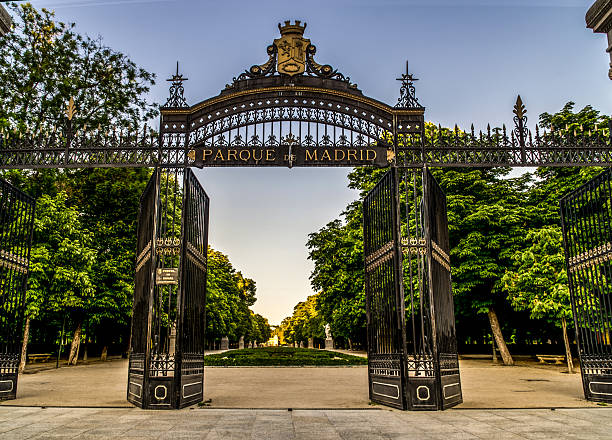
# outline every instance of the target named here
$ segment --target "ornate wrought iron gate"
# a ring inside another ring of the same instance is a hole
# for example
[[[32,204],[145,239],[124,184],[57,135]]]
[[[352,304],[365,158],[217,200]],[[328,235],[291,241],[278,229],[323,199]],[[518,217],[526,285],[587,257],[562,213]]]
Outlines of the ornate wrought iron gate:
[[[368,357],[369,381],[369,394],[372,401],[402,409],[406,409],[405,388],[405,326],[403,300],[401,281],[401,257],[398,244],[399,236],[397,172],[396,168],[391,168],[365,197],[363,204],[365,275]]]
[[[455,327],[454,305],[451,282],[450,249],[447,214],[446,197],[442,190],[428,169],[423,168],[424,219],[428,276],[428,286],[432,319],[432,338],[436,384],[438,399],[437,408],[444,409],[457,405],[462,402],[462,394],[459,373],[459,368]]]
[[[422,174],[412,170],[402,170],[400,180],[397,168],[391,168],[364,199],[364,241],[370,399],[375,402],[403,409],[421,410],[446,409],[462,402],[454,318],[454,309],[451,285],[448,227],[445,196],[428,169],[424,169]],[[405,203],[400,204],[401,195],[405,196]]]
[[[567,271],[569,280],[570,296],[578,345],[584,393],[587,400],[606,402],[612,402],[612,285],[612,188],[611,179],[612,169],[609,169],[565,197],[561,201],[561,210]]]
[[[0,178],[0,336],[0,400],[16,399],[18,375],[18,369],[21,358],[21,352],[23,337],[24,308],[28,274],[31,243],[35,210],[35,203],[33,199],[4,180]]]
[[[141,408],[181,408],[201,401],[203,396],[205,314],[209,199],[190,169],[158,169],[154,173],[142,196],[139,219],[136,272],[127,399]]]

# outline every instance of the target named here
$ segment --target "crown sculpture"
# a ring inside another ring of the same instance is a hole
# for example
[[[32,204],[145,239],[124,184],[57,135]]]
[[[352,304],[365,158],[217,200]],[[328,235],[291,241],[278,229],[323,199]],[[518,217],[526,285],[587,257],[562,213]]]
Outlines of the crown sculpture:
[[[281,35],[280,38],[275,39],[273,43],[266,48],[269,58],[264,64],[254,65],[234,79],[234,84],[239,81],[271,75],[277,73],[283,76],[292,77],[305,74],[318,77],[343,81],[353,88],[357,88],[355,84],[350,83],[350,78],[346,77],[328,64],[322,65],[315,61],[316,47],[307,39],[303,37],[307,24],[295,19],[293,24],[289,20],[277,25]],[[229,84],[226,88],[232,88]]]

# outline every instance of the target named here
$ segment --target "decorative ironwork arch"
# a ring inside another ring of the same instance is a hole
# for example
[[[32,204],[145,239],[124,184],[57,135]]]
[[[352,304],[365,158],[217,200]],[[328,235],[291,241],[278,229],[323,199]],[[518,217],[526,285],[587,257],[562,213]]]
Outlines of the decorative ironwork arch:
[[[68,120],[65,129],[55,129],[51,132],[21,133],[8,130],[0,131],[0,169],[21,168],[58,168],[144,166],[186,167],[191,166],[323,166],[390,165],[402,167],[565,166],[612,165],[612,145],[609,127],[575,133],[558,126],[547,132],[535,126],[533,133],[527,128],[526,110],[519,96],[514,111],[514,127],[487,128],[484,133],[471,130],[438,131],[425,137],[424,107],[417,100],[414,83],[418,80],[407,70],[401,77],[400,95],[394,107],[364,95],[349,78],[330,65],[316,62],[316,46],[303,36],[307,24],[297,21],[279,24],[281,36],[267,47],[268,60],[239,73],[217,96],[189,106],[184,95],[184,83],[187,79],[178,70],[170,79],[170,96],[161,110],[159,132],[154,132],[146,127],[127,131],[83,128],[75,131]],[[269,149],[271,156],[262,156],[262,149]],[[218,155],[223,161],[205,160]],[[247,149],[241,159],[237,149]],[[316,154],[320,155],[317,161],[307,160]]]
[[[267,48],[269,59],[263,64],[253,66],[236,77],[219,95],[188,107],[183,95],[183,77],[177,72],[171,79],[170,97],[161,111],[161,150],[185,148],[188,153],[184,163],[188,166],[230,166],[293,165],[291,157],[301,154],[305,157],[305,150],[295,149],[290,151],[282,147],[326,148],[359,150],[368,149],[372,153],[364,160],[336,160],[335,156],[346,157],[349,151],[338,153],[334,150],[327,151],[331,159],[321,162],[295,159],[299,165],[361,165],[372,164],[387,165],[395,156],[393,148],[398,135],[411,135],[420,138],[424,129],[424,110],[415,95],[414,77],[407,72],[399,79],[402,83],[401,95],[395,107],[365,96],[351,80],[330,65],[315,62],[316,47],[303,37],[306,24],[297,21],[278,26],[282,36]],[[235,161],[220,152],[221,161],[215,160],[217,149],[267,148],[279,148],[288,161],[270,160],[242,160],[238,150]]]
[[[218,97],[212,98],[188,108],[162,108],[162,144],[178,148],[182,145],[193,154],[187,158],[187,165],[226,166],[244,165],[241,160],[218,163],[203,163],[203,157],[198,162],[195,152],[207,148],[248,148],[298,146],[310,148],[339,148],[362,149],[384,144],[391,154],[394,135],[399,132],[420,135],[424,127],[424,108],[395,108],[376,100],[363,96],[360,90],[340,80],[311,77],[297,77],[274,76],[266,78],[238,80],[233,87],[226,88]],[[262,163],[250,163],[245,165],[266,165]],[[378,148],[377,153],[385,153]],[[383,159],[387,161],[386,152]],[[279,165],[275,162],[268,165]]]

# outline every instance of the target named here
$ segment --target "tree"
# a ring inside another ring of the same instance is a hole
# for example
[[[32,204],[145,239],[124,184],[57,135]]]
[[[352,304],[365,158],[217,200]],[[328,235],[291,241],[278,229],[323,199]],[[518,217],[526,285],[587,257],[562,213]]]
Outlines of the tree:
[[[539,215],[539,222],[535,227],[541,227],[547,225],[560,225],[559,202],[561,198],[598,174],[602,171],[602,167],[538,167],[535,174],[536,179],[529,192],[529,204],[540,211]],[[569,142],[586,133],[596,133],[603,138],[610,137],[610,118],[589,106],[575,112],[573,102],[568,102],[560,111],[553,114],[543,112],[540,116],[540,123],[541,127],[554,133],[560,143]]]
[[[544,319],[562,328],[564,342],[569,372],[573,370],[572,358],[567,331],[567,319],[571,317],[571,310],[567,275],[564,268],[564,258],[560,228],[559,202],[561,198],[601,172],[600,167],[539,167],[534,174],[536,178],[529,188],[526,201],[532,214],[528,227],[527,240],[524,248],[515,254],[513,267],[508,269],[503,279],[504,287],[514,308],[518,310],[528,310],[533,319]],[[560,111],[553,114],[547,113],[540,114],[540,126],[546,130],[554,132],[558,143],[571,142],[587,133],[596,134],[603,138],[610,136],[609,125],[611,119],[588,105],[579,111],[574,111],[574,102],[568,102]]]
[[[7,127],[36,132],[43,129],[50,130],[57,126],[64,126],[66,119],[65,111],[68,101],[73,98],[76,111],[72,122],[74,127],[125,127],[140,123],[154,116],[156,112],[144,97],[154,82],[155,75],[137,67],[127,56],[104,45],[101,38],[94,39],[75,33],[75,23],[67,24],[55,20],[54,13],[44,9],[38,11],[29,3],[17,5],[13,3],[9,6],[13,13],[14,30],[0,38],[0,123]]]
[[[259,314],[253,314],[253,326],[256,330],[258,335],[258,339],[252,339],[250,340],[264,342],[269,340],[272,335],[272,330],[268,321],[268,319]]]
[[[565,259],[562,244],[561,230],[557,227],[546,227],[541,229],[531,230],[527,235],[528,248],[517,252],[513,257],[514,267],[506,272],[502,280],[512,306],[518,310],[528,310],[533,319],[545,319],[562,328],[563,337],[566,353],[568,372],[573,373],[573,365],[567,330],[567,319],[571,319],[572,315],[567,274],[565,270]]]
[[[269,338],[270,330],[266,319],[253,313],[249,308],[256,302],[256,284],[254,280],[243,277],[242,273],[236,271],[227,256],[209,247],[208,252],[207,297],[206,311],[207,315],[207,326],[206,333],[210,342],[226,336],[233,341],[237,341],[243,335],[246,340],[257,341],[261,342]]]
[[[139,200],[152,172],[144,168],[117,168],[115,169],[87,169],[68,172],[66,177],[71,189],[71,205],[79,207],[85,227],[93,234],[95,248],[98,255],[93,275],[95,281],[96,291],[88,318],[88,330],[102,345],[102,357],[105,358],[108,345],[119,338],[127,345],[132,308],[133,288],[135,267],[136,233],[138,218]]]
[[[317,296],[316,309],[321,315],[323,324],[330,323],[336,341],[346,341],[351,348],[354,341],[361,345],[365,345],[366,324],[365,305],[362,215],[361,204],[353,203],[344,211],[345,223],[338,219],[331,222],[317,232],[310,234],[307,244],[310,259],[314,261],[314,269],[310,277],[313,290],[320,292]]]
[[[93,235],[82,225],[80,213],[74,208],[67,205],[67,196],[65,192],[59,192],[56,197],[43,196],[38,199],[34,224],[34,245],[31,252],[31,267],[29,285],[26,296],[27,311],[26,320],[37,317],[43,307],[52,312],[67,314],[73,324],[74,331],[69,358],[69,364],[76,364],[83,321],[91,306],[95,291],[95,286],[92,274],[97,253],[93,246]]]
[[[306,301],[300,302],[294,307],[294,311],[292,316],[283,320],[278,333],[283,335],[283,338],[286,342],[299,344],[302,342],[307,342],[309,338],[325,338],[323,318],[317,309],[317,303],[319,294],[309,296]]]
[[[512,179],[507,178],[508,169],[451,170],[436,171],[435,175],[447,196],[452,265],[453,289],[456,301],[463,307],[469,307],[477,313],[486,313],[489,319],[491,330],[505,365],[512,365],[513,361],[505,342],[502,332],[497,311],[505,300],[502,294],[501,279],[507,269],[511,264],[514,253],[521,248],[531,213],[524,201],[529,176]]]
[[[17,5],[10,4],[13,15],[14,30],[0,38],[0,128],[34,132],[67,125],[66,106],[73,97],[76,112],[71,122],[73,129],[127,127],[144,122],[156,114],[155,106],[147,102],[146,95],[154,81],[154,75],[135,65],[127,56],[104,45],[101,38],[94,39],[77,33],[74,24],[67,24],[56,20],[53,13],[45,9],[38,11],[29,3]],[[61,191],[66,195],[64,203],[69,212],[78,211],[80,226],[85,234],[81,237],[95,248],[98,260],[94,270],[83,269],[93,281],[96,291],[87,307],[101,338],[118,333],[107,326],[119,326],[125,331],[131,308],[135,229],[138,200],[149,170],[83,170],[74,172],[64,170],[4,171],[4,177],[34,197],[48,196],[54,200]],[[40,316],[33,311],[40,298],[32,298],[28,305],[30,318]],[[51,254],[39,269],[44,272],[55,256]],[[34,241],[34,253],[42,251],[35,246],[46,243],[44,237]],[[48,213],[38,211],[40,221]],[[31,320],[26,320],[27,331]]]

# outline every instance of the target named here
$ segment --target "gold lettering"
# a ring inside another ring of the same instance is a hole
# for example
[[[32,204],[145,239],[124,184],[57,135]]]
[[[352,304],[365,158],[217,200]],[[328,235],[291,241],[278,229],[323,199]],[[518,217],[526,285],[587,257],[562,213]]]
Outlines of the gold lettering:
[[[212,154],[212,150],[208,149],[207,149],[203,151],[203,160],[205,161],[207,160],[207,156],[211,156]]]
[[[328,150],[326,149],[325,149],[321,159],[322,160],[327,159],[325,160],[331,161],[331,158]]]
[[[377,152],[374,150],[367,150],[366,159],[369,161],[373,161],[375,160],[377,156]],[[373,155],[373,157],[370,157],[370,153],[374,154]]]
[[[312,160],[317,161],[318,159],[318,154],[317,150],[312,151],[308,150],[306,150],[306,156],[305,160],[307,161]]]
[[[334,152],[334,160],[337,161],[344,160],[345,158],[345,152],[344,150],[336,149]],[[342,153],[342,157],[340,158],[338,158],[338,153]]]
[[[252,156],[255,161],[260,161],[262,159],[263,155],[263,151],[255,149],[253,149],[252,152]],[[260,155],[258,159],[256,156],[256,151],[259,151],[260,153]]]
[[[248,150],[241,150],[239,154],[239,158],[244,161],[246,162],[247,161],[250,159],[250,151]],[[246,158],[243,157],[243,153],[245,153],[247,154]]]
[[[351,160],[351,156],[353,156],[353,160],[357,161],[357,150],[348,150],[348,158],[349,162]]]
[[[237,150],[236,150],[230,149],[232,150],[228,150],[227,157],[228,162],[230,159],[233,155],[233,160],[235,161],[239,160],[237,158]]]
[[[222,150],[219,149],[216,154],[214,160],[215,162],[220,157],[222,161],[223,161],[227,160],[223,157]]]
[[[360,161],[363,161],[363,154],[364,150],[362,150],[364,149],[360,150]]]
[[[274,161],[275,159],[274,155],[275,151],[270,149],[267,149],[266,152],[266,161]]]

